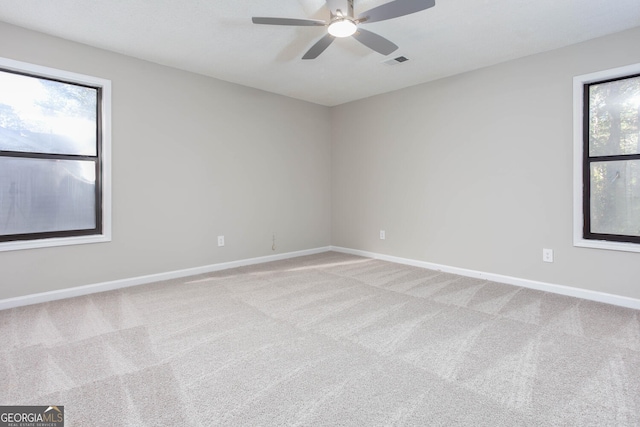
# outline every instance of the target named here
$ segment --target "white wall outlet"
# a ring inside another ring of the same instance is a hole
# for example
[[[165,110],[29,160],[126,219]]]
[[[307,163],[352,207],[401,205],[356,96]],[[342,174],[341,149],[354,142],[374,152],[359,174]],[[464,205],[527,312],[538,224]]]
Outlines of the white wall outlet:
[[[380,230],[380,238],[381,240],[385,240],[386,239],[386,235],[385,230]]]
[[[543,249],[543,261],[551,263],[554,262],[553,259],[554,258],[552,249]]]
[[[224,236],[218,236],[217,239],[219,248],[225,245],[225,241]]]

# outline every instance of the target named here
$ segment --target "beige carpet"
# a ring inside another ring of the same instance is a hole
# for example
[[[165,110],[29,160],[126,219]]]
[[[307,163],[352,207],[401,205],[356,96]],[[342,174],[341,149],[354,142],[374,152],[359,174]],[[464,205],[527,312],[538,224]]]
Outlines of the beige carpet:
[[[0,311],[0,404],[65,405],[66,426],[404,426],[574,426],[640,426],[640,315],[638,311],[391,263],[330,252],[322,254],[15,309]]]

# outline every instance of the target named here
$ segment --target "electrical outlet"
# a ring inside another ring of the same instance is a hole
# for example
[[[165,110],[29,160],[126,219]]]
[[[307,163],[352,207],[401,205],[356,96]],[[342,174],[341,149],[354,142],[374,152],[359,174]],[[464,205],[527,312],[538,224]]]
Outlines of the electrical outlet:
[[[386,235],[385,230],[380,230],[380,238],[381,240],[385,240],[386,239]]]
[[[551,263],[554,262],[553,259],[554,258],[552,249],[543,249],[543,261]]]
[[[221,247],[225,245],[225,241],[224,236],[218,236],[217,238],[218,242],[218,246]]]

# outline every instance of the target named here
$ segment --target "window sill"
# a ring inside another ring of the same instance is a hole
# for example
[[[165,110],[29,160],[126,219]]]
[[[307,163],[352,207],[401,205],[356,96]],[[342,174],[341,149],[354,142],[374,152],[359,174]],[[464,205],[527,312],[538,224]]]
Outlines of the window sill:
[[[599,249],[620,251],[629,252],[635,252],[640,253],[640,245],[633,243],[617,242],[598,240],[590,240],[579,238],[574,240],[574,247],[581,247]]]
[[[100,234],[102,235],[83,236],[73,237],[55,238],[35,240],[15,241],[0,243],[0,252],[9,251],[31,249],[51,247],[73,245],[111,242],[111,236],[107,234]]]

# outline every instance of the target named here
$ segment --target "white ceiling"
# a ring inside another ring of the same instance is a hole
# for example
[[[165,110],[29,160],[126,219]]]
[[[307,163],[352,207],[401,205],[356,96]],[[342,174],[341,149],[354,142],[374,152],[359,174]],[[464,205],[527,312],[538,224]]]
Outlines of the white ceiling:
[[[252,24],[251,16],[328,19],[329,13],[324,0],[282,0],[278,1],[238,0],[0,0],[0,20],[27,28],[162,64],[324,105],[331,106],[421,83],[640,26],[640,0],[436,0],[436,6],[418,13],[386,21],[371,23],[363,27],[395,42],[401,48],[388,57],[373,52],[352,38],[338,39],[316,60],[299,59],[326,31],[324,27],[290,27]],[[356,14],[384,3],[389,0],[355,0]],[[382,62],[400,55],[411,60],[391,67]]]

